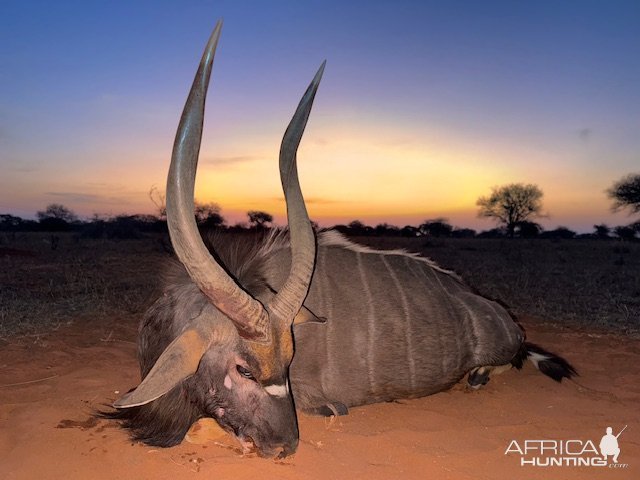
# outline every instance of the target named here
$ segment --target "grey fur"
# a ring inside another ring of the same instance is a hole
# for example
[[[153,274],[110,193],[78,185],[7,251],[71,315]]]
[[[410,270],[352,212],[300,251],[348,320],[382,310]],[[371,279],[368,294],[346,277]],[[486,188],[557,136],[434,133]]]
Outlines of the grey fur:
[[[311,323],[294,326],[295,354],[289,371],[296,405],[312,411],[326,404],[337,403],[352,406],[409,397],[423,396],[447,389],[476,366],[507,364],[518,351],[526,336],[503,307],[472,292],[456,275],[437,266],[431,260],[401,251],[378,251],[351,243],[334,230],[319,233],[316,269],[304,305],[317,315],[328,319],[324,324]],[[287,268],[287,249],[280,249],[265,259],[268,280],[277,288]]]

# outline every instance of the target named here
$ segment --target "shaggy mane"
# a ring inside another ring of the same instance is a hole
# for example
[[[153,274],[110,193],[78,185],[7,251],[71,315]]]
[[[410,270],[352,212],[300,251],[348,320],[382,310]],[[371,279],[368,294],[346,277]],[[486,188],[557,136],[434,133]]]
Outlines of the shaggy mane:
[[[284,248],[289,248],[289,235],[287,229],[279,230],[274,230],[264,233],[229,234],[214,231],[204,234],[203,239],[205,245],[211,254],[230,276],[235,279],[237,284],[246,291],[254,295],[268,287],[265,271],[265,261],[275,252]],[[196,288],[183,265],[175,257],[169,264],[163,276],[163,290],[171,289],[191,285]]]

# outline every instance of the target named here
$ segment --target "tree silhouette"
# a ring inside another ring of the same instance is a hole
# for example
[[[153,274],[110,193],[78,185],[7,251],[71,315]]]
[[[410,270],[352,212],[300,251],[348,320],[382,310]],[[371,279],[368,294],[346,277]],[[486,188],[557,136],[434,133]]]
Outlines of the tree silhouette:
[[[194,214],[196,222],[199,226],[209,228],[222,226],[225,220],[221,213],[221,208],[216,202],[202,203],[196,200],[194,202]],[[167,212],[166,205],[166,195],[158,189],[156,185],[152,185],[148,194],[149,198],[156,208],[157,218],[162,222],[166,221]]]
[[[456,228],[452,231],[451,236],[454,238],[474,238],[477,234],[477,233],[474,229],[466,228]]]
[[[4,231],[17,230],[21,225],[24,222],[22,218],[8,214],[0,214],[0,231]]]
[[[425,220],[425,222],[418,227],[421,233],[424,235],[435,237],[450,237],[453,230],[453,226],[448,223],[448,219],[444,218],[437,218],[430,220]]]
[[[373,228],[365,224],[359,220],[354,220],[348,224],[348,228],[347,233],[354,236],[366,236],[370,235],[374,232]]]
[[[538,236],[543,230],[542,226],[536,222],[528,221],[521,221],[516,224],[514,232],[517,232],[517,235],[522,238],[534,238]]]
[[[494,187],[490,196],[486,197],[480,197],[476,203],[480,208],[478,214],[479,217],[484,217],[493,218],[505,226],[509,237],[513,237],[516,225],[521,222],[528,221],[532,218],[542,216],[542,205],[541,201],[543,194],[542,190],[536,185],[530,184],[515,183],[499,187]]]
[[[212,202],[208,203],[201,203],[196,201],[194,211],[195,218],[198,225],[211,228],[220,226],[224,224],[224,217],[220,214],[221,210],[220,206],[217,204]]]
[[[404,237],[411,238],[416,237],[420,234],[419,228],[411,225],[405,225],[400,231],[400,235]]]
[[[375,235],[382,236],[397,236],[400,230],[397,226],[391,225],[387,223],[382,223],[377,225],[374,229]]]
[[[618,238],[622,240],[626,240],[628,241],[636,239],[636,230],[633,224],[626,226],[618,226],[614,228],[614,232]]]
[[[362,232],[365,230],[366,226],[364,223],[359,220],[353,220],[347,225],[349,229],[350,229],[356,232]]]
[[[594,225],[594,234],[596,238],[601,239],[608,239],[610,238],[611,228],[609,227],[605,224],[601,224],[597,225]]]
[[[148,194],[151,201],[156,208],[159,220],[166,221],[166,195],[159,190],[156,185],[152,185]]]
[[[261,211],[252,211],[247,211],[247,213],[251,227],[258,229],[268,228],[268,224],[273,223],[273,217],[271,214]]]
[[[46,231],[62,231],[69,230],[71,226],[70,224],[79,220],[74,212],[61,204],[53,204],[49,204],[44,211],[38,211],[36,215],[40,224],[40,228]]]
[[[540,234],[540,238],[553,239],[572,239],[576,237],[576,232],[571,230],[568,227],[560,226],[555,229],[543,232]]]
[[[615,212],[616,211],[626,208],[630,208],[633,213],[640,213],[640,174],[629,174],[616,182],[614,185],[607,190],[607,194],[614,202],[612,208]]]
[[[44,211],[38,211],[36,215],[39,220],[41,221],[45,219],[52,218],[59,219],[69,223],[73,222],[77,220],[77,216],[74,212],[63,205],[53,203],[55,204],[49,204]]]

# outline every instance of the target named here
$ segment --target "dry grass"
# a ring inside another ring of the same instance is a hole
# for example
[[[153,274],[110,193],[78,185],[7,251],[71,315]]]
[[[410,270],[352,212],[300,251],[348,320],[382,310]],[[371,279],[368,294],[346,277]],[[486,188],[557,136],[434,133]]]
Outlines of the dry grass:
[[[504,302],[518,315],[536,316],[551,322],[628,332],[640,332],[640,242],[581,240],[554,241],[548,240],[468,239],[391,239],[361,238],[357,241],[381,248],[401,246],[431,258],[444,267],[456,271],[472,286],[484,295]]]
[[[436,240],[368,237],[356,240],[377,248],[406,248],[432,258],[444,267],[454,270],[484,295],[499,299],[509,305],[515,313],[539,317],[552,322],[636,333],[640,331],[640,243],[582,240],[576,241],[461,239]],[[77,239],[71,234],[61,234],[56,250],[51,249],[51,235],[35,233],[18,233],[14,235],[0,234],[0,337],[41,332],[80,319],[98,319],[110,316],[139,316],[152,299],[164,261],[168,256],[162,236],[150,236],[137,240],[116,241]]]
[[[111,241],[78,239],[71,234],[57,234],[59,241],[55,250],[51,248],[51,235],[35,233],[0,234],[0,336],[34,333],[68,323],[79,317],[98,318],[111,315],[140,314],[146,307],[161,269],[162,261],[168,256],[158,237],[141,240]]]

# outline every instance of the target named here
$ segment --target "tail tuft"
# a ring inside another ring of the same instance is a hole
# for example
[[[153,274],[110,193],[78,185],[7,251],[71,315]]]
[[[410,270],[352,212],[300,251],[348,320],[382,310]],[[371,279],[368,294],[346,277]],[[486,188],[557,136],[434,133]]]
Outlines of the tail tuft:
[[[520,352],[516,356],[522,366],[523,354],[526,348],[526,359],[532,362],[537,369],[557,382],[561,382],[563,378],[569,379],[578,374],[574,367],[565,359],[546,350],[533,343],[525,342]]]

